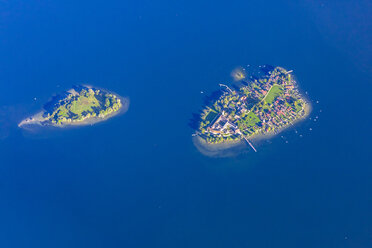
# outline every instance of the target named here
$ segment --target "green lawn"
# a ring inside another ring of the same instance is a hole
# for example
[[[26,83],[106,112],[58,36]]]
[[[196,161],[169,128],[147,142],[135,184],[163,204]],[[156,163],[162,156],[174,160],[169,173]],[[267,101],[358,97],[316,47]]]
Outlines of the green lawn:
[[[249,113],[245,116],[244,121],[245,125],[249,128],[250,127],[256,126],[255,125],[260,122],[260,119],[257,117],[255,113],[251,112]]]
[[[75,114],[80,115],[81,115],[81,113],[85,111],[89,112],[93,112],[92,106],[93,107],[97,107],[101,105],[99,103],[95,96],[91,96],[87,97],[83,96],[80,96],[77,100],[72,102],[70,107],[70,111]]]
[[[275,99],[277,97],[281,94],[283,90],[281,86],[277,85],[274,85],[270,90],[267,95],[265,99],[265,102],[269,104],[271,104]]]

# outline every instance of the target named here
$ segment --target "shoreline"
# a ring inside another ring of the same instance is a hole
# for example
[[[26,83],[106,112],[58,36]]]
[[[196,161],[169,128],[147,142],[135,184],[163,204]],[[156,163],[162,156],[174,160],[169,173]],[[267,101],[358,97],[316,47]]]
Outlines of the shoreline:
[[[44,127],[52,127],[61,128],[74,127],[91,125],[105,121],[113,117],[123,114],[127,112],[129,108],[130,101],[128,97],[122,97],[111,91],[103,90],[114,95],[121,100],[122,106],[118,110],[103,117],[90,117],[86,119],[80,121],[70,122],[66,122],[59,125],[53,124],[49,122],[51,121],[46,120],[43,116],[45,112],[45,109],[43,109],[37,113],[19,122],[18,127],[20,128],[24,128],[24,126],[36,125]],[[94,88],[91,86],[83,85],[89,88]],[[101,88],[93,87],[100,90],[102,90]]]
[[[311,106],[310,102],[307,101],[305,105],[304,110],[305,114],[302,117],[298,118],[292,122],[292,123],[281,128],[278,131],[274,132],[269,132],[265,134],[257,134],[253,135],[247,139],[249,139],[253,141],[255,141],[267,139],[271,138],[288,129],[298,123],[306,119],[310,114],[312,110],[312,106]]]
[[[192,141],[197,150],[204,155],[212,157],[226,157],[233,156],[237,154],[242,150],[246,148],[246,143],[245,141],[241,139],[235,141],[221,142],[223,143],[213,144],[207,143],[204,139],[199,136],[194,136],[196,137],[192,137]]]
[[[208,105],[201,110],[199,128],[195,129],[193,136],[198,136],[198,145],[208,150],[217,150],[228,149],[236,146],[241,143],[251,146],[255,152],[256,150],[250,141],[268,140],[287,130],[306,119],[310,114],[312,110],[312,105],[310,99],[301,90],[294,75],[292,74],[293,70],[287,70],[278,66],[274,67],[270,66],[264,70],[264,76],[255,76],[255,80],[248,80],[245,85],[241,85],[237,91],[231,90],[227,85],[220,84],[228,89],[218,99],[216,98],[212,108]],[[282,96],[282,102],[277,101],[273,102],[277,96]],[[254,84],[250,87],[249,83],[258,82],[258,86]],[[245,119],[240,121],[245,115],[249,115]],[[253,97],[250,96],[252,91]],[[244,102],[248,98],[248,102]]]
[[[196,146],[198,150],[204,154],[206,152],[222,152],[230,150],[228,149],[233,149],[243,144],[246,146],[247,145],[246,140],[242,139],[230,141],[224,141],[220,143],[207,143],[205,139],[197,135],[193,140],[194,145]],[[253,141],[257,141],[262,140],[269,139],[288,129],[292,126],[306,119],[310,114],[312,110],[312,107],[309,101],[306,101],[304,109],[305,114],[302,117],[295,120],[290,124],[285,126],[279,130],[275,132],[270,132],[265,134],[259,133],[260,134],[255,134],[247,138],[248,140]],[[204,152],[200,150],[204,150]]]

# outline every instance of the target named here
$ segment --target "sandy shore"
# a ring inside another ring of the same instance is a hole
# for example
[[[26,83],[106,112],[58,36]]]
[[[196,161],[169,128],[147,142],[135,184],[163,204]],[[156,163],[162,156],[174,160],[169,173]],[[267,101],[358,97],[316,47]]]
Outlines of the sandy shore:
[[[194,144],[201,153],[208,156],[219,157],[231,156],[237,153],[237,150],[241,150],[242,147],[246,147],[247,145],[246,141],[244,140],[226,141],[221,143],[215,144],[207,143],[204,139],[199,136],[192,137]],[[249,137],[249,141],[257,141],[271,138],[288,129],[295,125],[297,123],[302,121],[308,117],[311,112],[312,108],[310,102],[306,102],[304,109],[305,115],[297,119],[289,125],[286,126],[275,132],[271,132],[264,134],[256,134]]]
[[[304,120],[308,117],[311,112],[312,108],[311,104],[308,102],[306,102],[304,109],[305,115],[300,118],[297,119],[290,124],[283,127],[279,130],[275,132],[269,132],[265,134],[255,134],[250,137],[249,136],[249,140],[256,141],[260,140],[269,139],[288,129],[292,127],[296,124]]]
[[[242,150],[246,149],[246,142],[243,140],[230,141],[216,144],[212,144],[208,143],[202,138],[199,136],[195,136],[192,138],[195,146],[199,151],[200,152],[204,155],[212,157],[226,157],[233,156],[237,154]]]
[[[18,127],[28,126],[33,125],[45,126],[49,126],[61,128],[68,127],[81,126],[92,125],[101,122],[105,121],[113,117],[123,114],[128,111],[130,101],[129,98],[125,98],[111,92],[109,93],[111,93],[118,97],[121,101],[122,105],[120,109],[110,114],[109,114],[102,118],[103,117],[92,117],[81,121],[69,122],[63,123],[59,125],[54,124],[47,120],[43,117],[45,110],[42,110],[36,114],[21,121],[18,125]]]
[[[21,127],[25,125],[42,125],[42,122],[46,119],[43,117],[44,111],[41,111],[36,114],[21,121],[18,125],[18,127]]]

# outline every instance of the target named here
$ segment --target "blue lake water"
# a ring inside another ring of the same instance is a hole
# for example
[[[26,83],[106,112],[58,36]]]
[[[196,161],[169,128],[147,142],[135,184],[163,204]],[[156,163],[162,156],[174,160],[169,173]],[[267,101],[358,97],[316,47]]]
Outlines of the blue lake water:
[[[37,247],[181,247],[284,247],[372,247],[372,193],[371,126],[372,54],[371,5],[369,1],[323,3],[319,1],[229,1],[223,2],[201,1],[28,1],[13,0],[0,2],[0,248]],[[226,158],[214,158],[201,155],[192,143],[189,121],[203,104],[203,97],[217,89],[219,82],[231,82],[230,73],[235,67],[268,64],[293,69],[302,90],[307,92],[314,105],[311,117],[320,116],[316,122],[309,119],[272,139],[255,143],[259,152],[255,153],[248,148],[241,154]],[[53,93],[68,89],[76,83],[86,83],[109,89],[132,100],[127,114],[94,126],[46,133],[25,132],[17,127],[17,122],[38,110]]]

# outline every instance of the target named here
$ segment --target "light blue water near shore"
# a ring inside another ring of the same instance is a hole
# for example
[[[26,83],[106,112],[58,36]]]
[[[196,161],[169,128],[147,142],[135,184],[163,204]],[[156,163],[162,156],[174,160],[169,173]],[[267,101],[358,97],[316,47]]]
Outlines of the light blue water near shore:
[[[0,247],[239,247],[370,247],[372,233],[372,177],[370,146],[371,134],[370,97],[372,76],[370,24],[372,7],[368,1],[327,3],[304,1],[282,1],[185,2],[121,1],[100,2],[96,1],[12,1],[0,2]],[[202,105],[204,95],[216,90],[219,82],[229,82],[232,69],[247,65],[271,64],[294,70],[301,87],[314,102],[313,118],[318,115],[319,121],[308,120],[270,140],[256,143],[258,154],[249,150],[231,158],[210,158],[199,153],[192,143],[189,121]],[[130,98],[131,106],[126,114],[94,126],[41,134],[27,133],[17,128],[17,122],[29,114],[38,111],[53,93],[68,89],[76,83],[85,83],[108,89]]]

